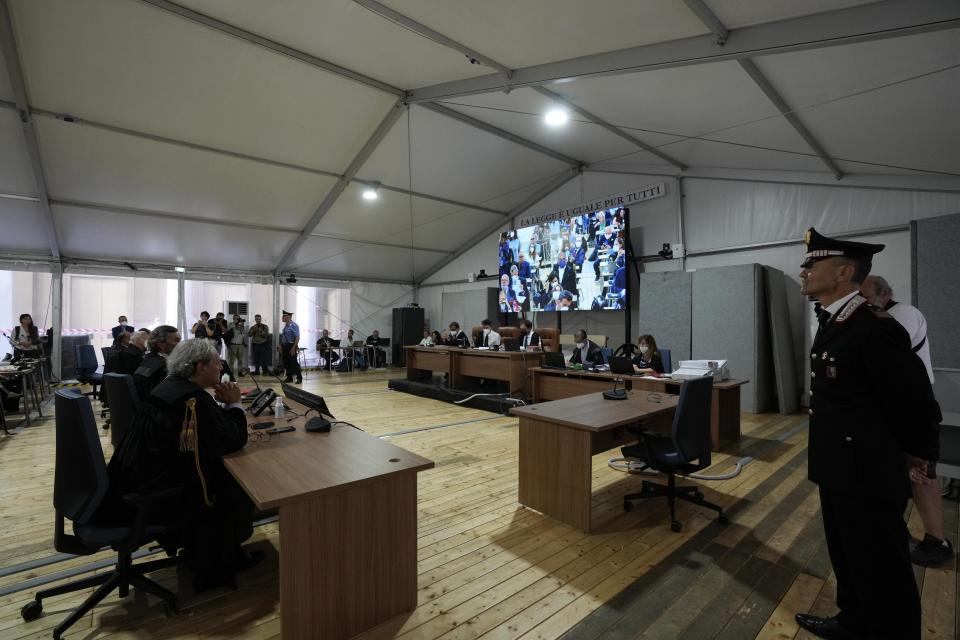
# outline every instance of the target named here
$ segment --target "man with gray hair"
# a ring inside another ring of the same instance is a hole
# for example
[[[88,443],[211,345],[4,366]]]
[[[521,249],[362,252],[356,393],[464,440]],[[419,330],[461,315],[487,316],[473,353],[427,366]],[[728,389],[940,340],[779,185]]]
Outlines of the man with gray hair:
[[[938,567],[953,558],[953,547],[945,536],[943,520],[942,492],[939,483],[934,480],[936,476],[936,460],[925,460],[926,473],[910,479],[913,499],[925,529],[924,539],[911,551],[911,561],[919,566]],[[923,363],[932,385],[934,379],[925,316],[914,306],[893,300],[893,290],[888,281],[881,276],[869,275],[860,286],[860,293],[873,305],[887,312],[902,325],[910,337],[912,349]]]
[[[150,333],[149,329],[142,328],[133,333],[130,339],[130,343],[120,351],[118,365],[116,373],[133,375],[142,362],[146,348],[146,343],[149,337]]]
[[[111,484],[116,480],[120,494],[176,489],[178,494],[156,512],[159,522],[176,526],[180,535],[173,546],[182,546],[186,563],[194,570],[194,591],[199,592],[222,586],[236,587],[236,573],[257,563],[263,556],[262,552],[247,555],[241,546],[253,533],[254,504],[223,464],[223,456],[243,448],[247,441],[247,425],[239,387],[233,382],[221,383],[221,360],[215,344],[207,339],[195,339],[179,343],[167,357],[168,375],[145,399],[125,438],[111,461]]]
[[[146,344],[148,352],[133,373],[134,382],[141,400],[147,397],[152,390],[167,376],[167,357],[179,343],[181,339],[177,328],[169,325],[160,325],[151,331]]]

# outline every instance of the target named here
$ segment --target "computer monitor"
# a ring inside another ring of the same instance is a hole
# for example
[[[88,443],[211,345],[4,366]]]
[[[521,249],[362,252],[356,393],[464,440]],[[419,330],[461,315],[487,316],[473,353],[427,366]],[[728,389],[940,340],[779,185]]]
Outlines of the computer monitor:
[[[328,416],[333,417],[328,408],[323,398],[299,388],[293,386],[287,383],[282,383],[282,389],[284,396],[289,398],[317,412]]]
[[[545,354],[545,366],[559,368],[566,368],[566,362],[562,352],[548,351]]]
[[[610,372],[615,374],[628,375],[632,375],[634,372],[632,361],[630,358],[626,357],[611,356],[609,359]]]

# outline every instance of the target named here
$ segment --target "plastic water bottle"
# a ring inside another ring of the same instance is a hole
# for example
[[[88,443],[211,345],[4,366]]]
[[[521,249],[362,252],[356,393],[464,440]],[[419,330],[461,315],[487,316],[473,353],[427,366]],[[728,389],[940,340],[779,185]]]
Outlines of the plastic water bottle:
[[[273,407],[274,413],[274,417],[277,419],[281,419],[284,414],[285,406],[283,403],[282,397],[277,396]]]

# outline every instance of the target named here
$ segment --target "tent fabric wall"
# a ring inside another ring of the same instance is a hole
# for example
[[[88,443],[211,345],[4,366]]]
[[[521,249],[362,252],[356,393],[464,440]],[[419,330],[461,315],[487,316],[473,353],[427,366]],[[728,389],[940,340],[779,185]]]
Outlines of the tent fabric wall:
[[[349,284],[350,296],[350,325],[355,331],[356,339],[364,339],[371,334],[373,330],[378,330],[381,337],[388,338],[392,336],[392,308],[405,306],[415,300],[413,286],[356,281]]]

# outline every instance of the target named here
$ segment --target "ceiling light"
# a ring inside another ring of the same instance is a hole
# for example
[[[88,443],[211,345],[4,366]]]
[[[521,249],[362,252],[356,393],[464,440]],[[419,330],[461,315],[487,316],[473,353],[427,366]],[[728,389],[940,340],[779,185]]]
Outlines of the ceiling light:
[[[175,272],[180,273],[185,273],[186,271],[185,267],[179,266],[175,266],[174,269]]]
[[[371,184],[368,184],[362,193],[362,198],[367,201],[374,201],[379,198],[378,191],[379,187],[379,183],[375,183]]]
[[[544,115],[544,120],[547,125],[555,127],[561,126],[566,124],[569,118],[569,114],[565,110],[557,108],[549,111]]]

